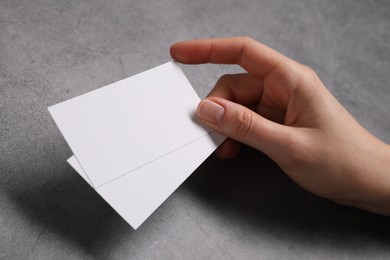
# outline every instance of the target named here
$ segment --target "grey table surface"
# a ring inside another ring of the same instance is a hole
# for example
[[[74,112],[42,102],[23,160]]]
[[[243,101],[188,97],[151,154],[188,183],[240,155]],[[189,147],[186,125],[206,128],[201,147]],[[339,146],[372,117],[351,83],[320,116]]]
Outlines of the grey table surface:
[[[390,258],[390,218],[340,206],[312,195],[295,185],[269,158],[245,146],[237,159],[222,161],[213,156],[207,159],[136,232],[65,163],[71,152],[47,111],[47,107],[132,75],[170,60],[169,46],[177,41],[191,38],[248,35],[315,69],[329,89],[360,123],[385,142],[390,143],[390,1],[304,0],[250,0],[246,1],[224,0],[163,0],[157,1],[105,0],[0,0],[0,259],[286,259],[347,259]],[[242,71],[237,66],[202,65],[182,67],[200,96],[204,97],[222,74]]]

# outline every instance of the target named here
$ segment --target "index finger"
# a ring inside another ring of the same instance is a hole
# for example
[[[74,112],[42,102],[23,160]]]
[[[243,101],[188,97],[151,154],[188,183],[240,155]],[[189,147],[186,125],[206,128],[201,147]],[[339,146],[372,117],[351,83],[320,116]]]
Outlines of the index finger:
[[[176,61],[187,64],[217,63],[218,64],[238,64],[250,73],[263,78],[273,71],[278,65],[288,61],[289,59],[280,53],[267,46],[247,37],[235,37],[233,38],[201,39],[191,40],[177,43],[172,46],[170,50],[171,55]]]

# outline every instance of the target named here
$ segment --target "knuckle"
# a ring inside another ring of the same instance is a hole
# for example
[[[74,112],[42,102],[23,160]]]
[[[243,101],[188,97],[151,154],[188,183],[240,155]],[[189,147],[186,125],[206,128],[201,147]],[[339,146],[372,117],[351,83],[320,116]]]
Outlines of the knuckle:
[[[254,41],[254,39],[248,36],[247,36],[243,35],[245,36],[240,36],[239,39],[244,42]]]
[[[313,80],[317,80],[318,77],[316,72],[310,67],[306,65],[302,65],[301,69],[300,67],[301,74],[300,72],[301,77],[301,81],[302,80],[306,82],[313,82]]]
[[[248,111],[244,110],[243,111],[239,111],[236,116],[232,123],[232,127],[234,136],[238,139],[242,140],[246,139],[252,127],[253,121],[253,116]]]
[[[317,73],[310,67],[306,65],[304,65],[304,72],[309,78],[313,78],[317,77]]]
[[[315,71],[310,67],[306,65],[301,64],[297,64],[291,67],[290,66],[290,70],[289,74],[290,78],[289,79],[292,83],[290,86],[292,92],[307,93],[307,91],[312,91],[312,89],[317,87],[319,85],[319,79]]]

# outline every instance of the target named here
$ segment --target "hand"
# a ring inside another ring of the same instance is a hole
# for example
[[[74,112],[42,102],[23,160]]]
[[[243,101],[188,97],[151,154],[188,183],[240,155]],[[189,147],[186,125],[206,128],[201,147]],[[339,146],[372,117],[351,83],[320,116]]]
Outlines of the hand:
[[[222,76],[206,99],[202,100],[197,109],[197,115],[206,125],[230,138],[225,141],[218,150],[218,155],[223,158],[233,158],[239,151],[239,142],[244,143],[266,154],[280,166],[295,182],[314,194],[327,198],[342,204],[357,207],[378,213],[390,215],[390,147],[373,136],[360,125],[329,92],[313,70],[286,57],[274,50],[252,39],[244,37],[223,39],[201,39],[176,43],[171,48],[171,56],[179,62],[189,64],[211,63],[230,64],[237,64],[245,69],[247,73]]]

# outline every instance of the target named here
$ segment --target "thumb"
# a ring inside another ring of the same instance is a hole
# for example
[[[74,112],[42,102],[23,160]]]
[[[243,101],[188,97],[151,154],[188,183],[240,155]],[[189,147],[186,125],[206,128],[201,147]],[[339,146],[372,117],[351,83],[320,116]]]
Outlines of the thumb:
[[[201,121],[209,127],[230,138],[253,147],[263,152],[272,158],[279,156],[284,152],[284,145],[291,133],[291,129],[286,126],[278,124],[263,117],[249,109],[243,106],[225,99],[213,97],[209,97],[201,101],[197,110],[197,115]]]

